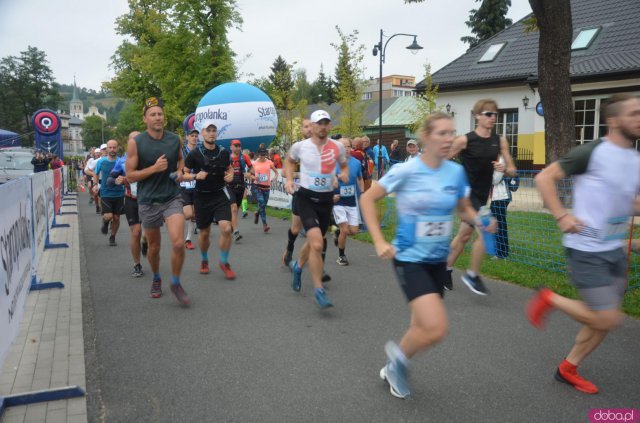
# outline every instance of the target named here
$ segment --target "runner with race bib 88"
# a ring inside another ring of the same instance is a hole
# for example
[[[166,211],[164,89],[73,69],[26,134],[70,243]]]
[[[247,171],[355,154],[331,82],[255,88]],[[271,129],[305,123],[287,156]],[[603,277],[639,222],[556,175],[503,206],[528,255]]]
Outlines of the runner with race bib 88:
[[[331,128],[331,118],[325,110],[317,110],[311,114],[310,119],[312,123],[312,136],[293,145],[285,162],[287,179],[286,188],[288,193],[293,194],[295,187],[293,176],[295,163],[300,162],[300,179],[298,183],[297,200],[297,207],[300,218],[307,235],[306,241],[301,250],[299,259],[292,263],[292,289],[300,292],[302,268],[309,260],[316,302],[323,309],[333,305],[327,296],[322,284],[323,263],[322,256],[324,237],[330,223],[333,204],[334,174],[337,162],[340,167],[339,179],[344,182],[348,181],[349,175],[348,162],[343,145],[327,137]]]

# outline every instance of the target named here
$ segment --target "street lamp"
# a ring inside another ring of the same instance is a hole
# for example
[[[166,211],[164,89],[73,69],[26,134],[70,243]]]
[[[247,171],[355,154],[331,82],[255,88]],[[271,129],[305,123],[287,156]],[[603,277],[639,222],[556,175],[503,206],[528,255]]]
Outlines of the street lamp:
[[[380,179],[382,170],[382,147],[381,143],[382,135],[382,89],[383,65],[385,61],[385,53],[387,45],[391,39],[397,36],[404,36],[413,37],[413,43],[405,48],[409,50],[414,54],[417,54],[418,50],[424,49],[416,42],[417,35],[413,34],[397,33],[389,37],[383,45],[384,35],[382,28],[380,31],[380,38],[379,43],[375,44],[373,48],[373,55],[376,56],[380,53],[379,58],[380,58],[379,65],[379,114],[378,149],[378,179]]]

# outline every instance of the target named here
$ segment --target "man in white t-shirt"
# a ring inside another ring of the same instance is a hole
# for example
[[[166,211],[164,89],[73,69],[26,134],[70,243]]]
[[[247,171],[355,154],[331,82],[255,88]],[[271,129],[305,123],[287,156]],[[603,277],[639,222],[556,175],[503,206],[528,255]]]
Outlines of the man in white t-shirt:
[[[629,224],[629,215],[640,215],[640,201],[636,197],[640,190],[640,154],[634,148],[635,140],[640,138],[640,98],[626,94],[615,94],[607,103],[605,111],[608,133],[606,137],[578,147],[549,166],[536,177],[536,184],[545,204],[555,219],[560,230],[564,233],[563,244],[567,251],[567,263],[570,270],[571,283],[577,288],[581,301],[563,297],[546,288],[541,288],[527,305],[526,314],[532,325],[542,329],[547,314],[555,308],[582,324],[572,349],[557,369],[555,378],[584,393],[595,394],[599,389],[577,373],[577,366],[599,346],[608,333],[621,324],[624,315],[620,308],[628,282],[626,257],[623,247]],[[558,195],[556,184],[569,176],[573,176],[573,210],[566,210]]]
[[[84,170],[85,174],[88,175],[91,182],[90,190],[89,191],[96,205],[96,214],[101,214],[100,206],[100,202],[99,191],[97,192],[93,190],[94,182],[95,170],[98,160],[106,154],[107,144],[101,144],[100,149],[96,148],[94,152],[94,156],[88,160]]]

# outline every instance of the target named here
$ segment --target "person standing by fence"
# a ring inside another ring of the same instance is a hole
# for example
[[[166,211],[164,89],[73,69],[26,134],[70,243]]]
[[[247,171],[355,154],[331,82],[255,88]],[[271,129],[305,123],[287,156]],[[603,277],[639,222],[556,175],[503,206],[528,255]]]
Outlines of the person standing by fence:
[[[500,259],[506,259],[509,254],[508,225],[507,220],[507,208],[512,199],[511,192],[507,180],[504,176],[504,173],[494,169],[493,178],[493,185],[491,193],[491,201],[490,208],[492,215],[497,219],[496,242],[496,257]],[[504,159],[500,157],[500,162],[504,165]]]
[[[573,386],[576,390],[592,395],[599,391],[595,385],[578,374],[577,368],[602,342],[609,332],[618,327],[622,322],[624,315],[620,308],[625,291],[628,287],[627,260],[623,247],[628,232],[629,216],[640,214],[640,154],[634,148],[635,140],[640,138],[640,98],[626,94],[616,94],[608,100],[604,113],[608,127],[607,136],[576,148],[541,172],[534,180],[545,204],[555,219],[559,228],[564,234],[562,243],[566,250],[571,283],[577,288],[581,301],[564,297],[546,288],[540,288],[527,305],[525,313],[532,326],[542,329],[548,314],[554,309],[560,310],[582,325],[571,350],[556,370],[555,379]],[[573,211],[567,210],[559,197],[556,184],[573,175]]]

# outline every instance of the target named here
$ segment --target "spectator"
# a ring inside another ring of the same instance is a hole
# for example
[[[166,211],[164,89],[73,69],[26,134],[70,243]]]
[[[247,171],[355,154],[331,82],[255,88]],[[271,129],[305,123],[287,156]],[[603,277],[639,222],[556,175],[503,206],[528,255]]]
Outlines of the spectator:
[[[35,156],[32,158],[31,163],[34,167],[33,173],[34,172],[35,173],[45,171],[47,171],[50,160],[41,152],[40,151],[36,151]]]
[[[384,174],[384,170],[388,167],[390,160],[386,147],[382,144],[376,144],[373,148],[373,153],[376,172],[377,176],[381,176]],[[382,162],[383,163],[379,164],[380,158],[382,158]],[[378,169],[378,166],[381,166],[381,169]]]
[[[282,169],[283,166],[281,157],[277,151],[273,148],[269,150],[269,156],[274,165],[277,169]]]
[[[64,164],[62,160],[60,160],[58,155],[54,154],[50,163],[50,166],[53,170],[61,168]]]
[[[393,140],[393,141],[390,147],[391,151],[390,156],[389,154],[390,160],[389,168],[396,164],[405,161],[405,159],[404,155],[399,147],[398,142],[398,140]]]
[[[411,159],[420,155],[420,150],[418,144],[416,140],[411,139],[407,141],[406,149],[407,153],[405,160],[405,161],[409,161]]]
[[[496,239],[496,257],[500,259],[506,259],[509,253],[507,215],[507,208],[512,199],[510,190],[504,177],[504,172],[494,170],[493,175],[493,185],[491,195],[490,209],[497,222]],[[499,163],[504,164],[504,159],[500,157]]]

